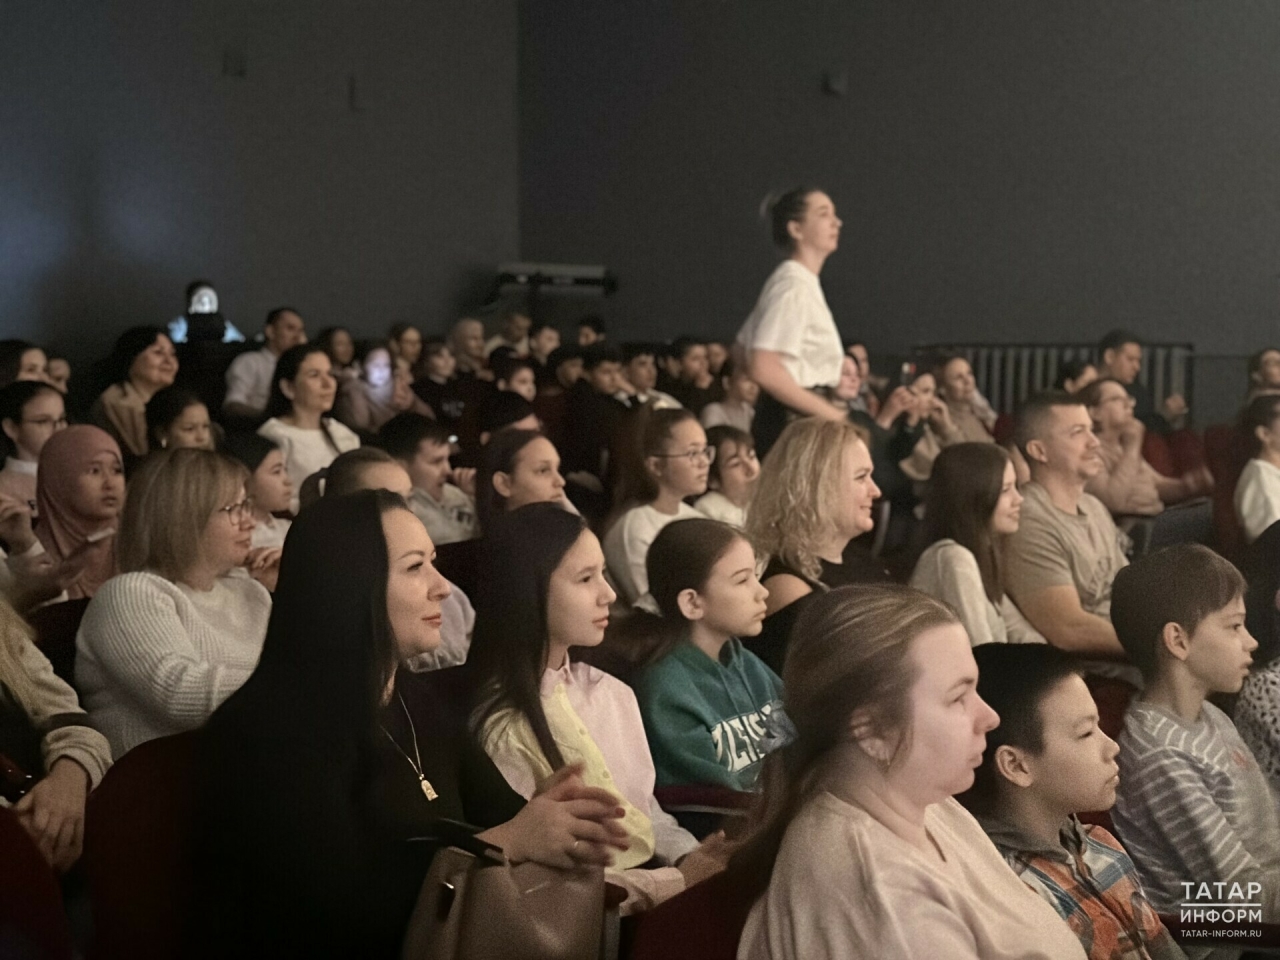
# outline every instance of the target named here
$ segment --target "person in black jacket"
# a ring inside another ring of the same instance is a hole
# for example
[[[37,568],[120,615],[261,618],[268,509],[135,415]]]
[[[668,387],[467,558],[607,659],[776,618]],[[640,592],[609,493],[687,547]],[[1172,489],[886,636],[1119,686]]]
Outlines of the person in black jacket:
[[[396,664],[439,643],[440,603],[450,588],[431,564],[435,547],[399,496],[385,491],[322,499],[296,521],[287,537],[268,635],[256,673],[214,715],[201,735],[194,874],[197,886],[187,924],[188,954],[206,956],[395,957],[431,857],[452,835],[446,821],[466,821],[486,830],[479,837],[504,849],[509,858],[568,868],[580,863],[607,863],[618,844],[615,797],[582,785],[577,767],[563,770],[524,806],[464,728],[464,718],[450,715],[422,686],[430,680],[398,676]]]

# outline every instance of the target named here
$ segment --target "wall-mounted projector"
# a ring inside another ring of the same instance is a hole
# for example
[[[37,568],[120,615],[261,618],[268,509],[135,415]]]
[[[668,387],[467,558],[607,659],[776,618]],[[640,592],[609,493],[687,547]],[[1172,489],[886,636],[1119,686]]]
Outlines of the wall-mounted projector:
[[[534,297],[549,296],[600,297],[611,295],[617,288],[617,278],[603,266],[517,262],[500,264],[498,268],[497,283],[500,295],[526,294]]]

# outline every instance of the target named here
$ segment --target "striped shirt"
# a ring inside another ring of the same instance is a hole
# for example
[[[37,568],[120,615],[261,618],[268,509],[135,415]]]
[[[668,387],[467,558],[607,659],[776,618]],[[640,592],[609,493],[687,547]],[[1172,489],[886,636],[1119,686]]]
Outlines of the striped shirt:
[[[1199,720],[1191,724],[1152,703],[1136,701],[1128,708],[1119,741],[1120,786],[1112,816],[1118,835],[1135,863],[1148,898],[1159,912],[1176,912],[1188,896],[1185,883],[1262,883],[1263,920],[1280,921],[1280,813],[1260,768],[1225,713],[1205,701]]]

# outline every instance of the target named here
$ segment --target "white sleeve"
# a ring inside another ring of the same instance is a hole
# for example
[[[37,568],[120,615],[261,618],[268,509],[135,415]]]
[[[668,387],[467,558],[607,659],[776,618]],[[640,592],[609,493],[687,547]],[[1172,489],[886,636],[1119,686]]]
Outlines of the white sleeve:
[[[950,605],[956,612],[969,635],[971,645],[976,646],[1002,639],[993,635],[988,619],[988,601],[976,560],[968,549],[958,544],[943,544],[921,559],[911,579],[911,585]]]
[[[252,362],[249,354],[243,354],[235,358],[227,370],[225,377],[227,388],[224,405],[235,403],[243,405],[250,405],[249,395],[253,389]]]
[[[750,343],[746,345],[750,350],[768,350],[800,359],[806,331],[814,321],[815,306],[812,292],[797,285],[792,285],[778,292],[755,327]]]

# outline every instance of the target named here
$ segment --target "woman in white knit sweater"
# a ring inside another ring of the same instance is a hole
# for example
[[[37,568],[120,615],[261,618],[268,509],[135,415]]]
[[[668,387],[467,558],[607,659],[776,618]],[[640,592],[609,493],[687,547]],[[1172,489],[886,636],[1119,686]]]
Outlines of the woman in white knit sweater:
[[[228,457],[202,449],[167,450],[145,461],[131,482],[118,538],[120,574],[102,586],[87,609],[77,639],[76,680],[93,724],[106,735],[116,758],[144,741],[200,726],[216,707],[245,681],[257,665],[272,604],[267,590],[240,569],[249,552],[253,527],[252,505],[245,496],[246,469]]]
[[[995,444],[966,442],[945,448],[935,460],[926,501],[926,522],[931,543],[918,560],[910,585],[949,604],[956,611],[974,646],[992,642],[1046,642],[1006,595],[1001,582],[1001,541],[1018,530],[1022,497],[1017,488],[1015,471],[1008,454]]]

